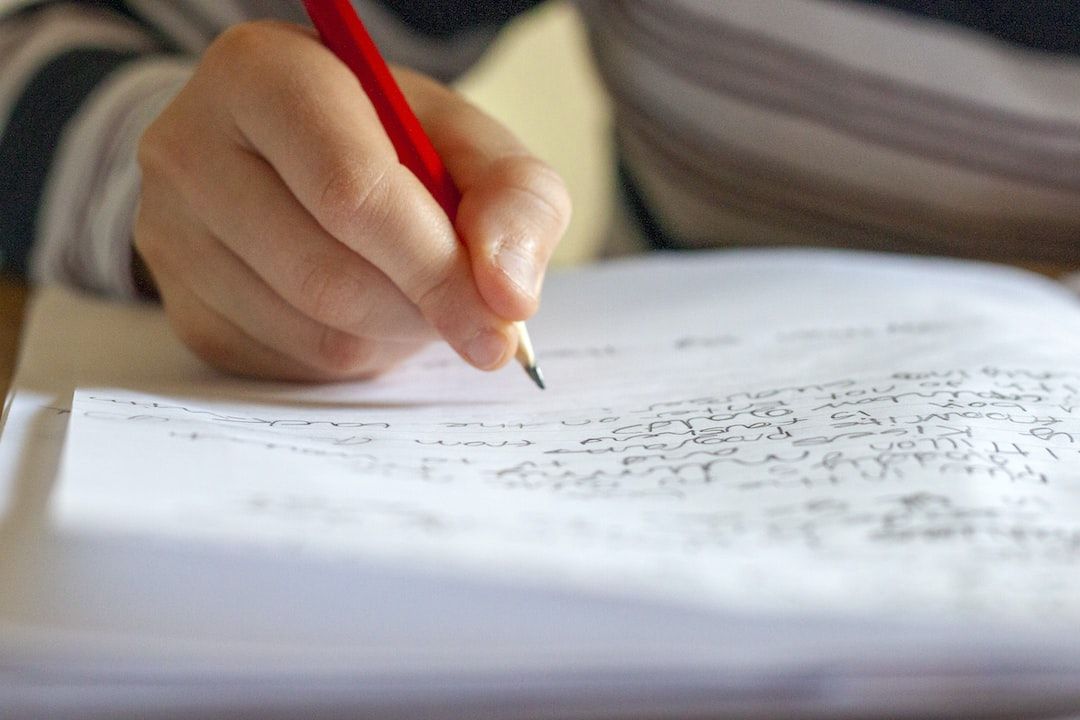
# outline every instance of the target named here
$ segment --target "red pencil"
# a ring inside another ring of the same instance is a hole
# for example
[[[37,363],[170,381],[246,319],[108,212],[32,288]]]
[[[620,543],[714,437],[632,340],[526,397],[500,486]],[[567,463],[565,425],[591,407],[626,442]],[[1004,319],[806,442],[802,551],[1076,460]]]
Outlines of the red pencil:
[[[434,146],[409,106],[387,65],[349,0],[302,0],[307,12],[324,43],[354,74],[373,105],[382,124],[396,151],[401,163],[413,172],[439,203],[453,224],[460,201],[460,193]],[[528,374],[542,390],[545,386],[524,323],[517,322],[515,326],[519,336],[517,358]]]
[[[371,37],[362,23],[349,0],[303,0],[307,12],[325,44],[356,76],[373,105],[402,163],[419,178],[444,209],[451,221],[455,219],[460,197],[459,192],[433,145],[415,116]]]

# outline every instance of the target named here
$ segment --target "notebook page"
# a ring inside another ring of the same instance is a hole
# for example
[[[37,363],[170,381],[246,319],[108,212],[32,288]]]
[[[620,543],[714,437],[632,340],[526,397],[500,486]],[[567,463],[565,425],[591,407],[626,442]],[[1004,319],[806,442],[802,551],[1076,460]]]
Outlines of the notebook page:
[[[195,542],[224,548],[251,547],[322,559],[378,558],[402,567],[641,596],[754,614],[989,618],[1044,625],[1075,621],[1080,580],[1080,372],[1080,313],[1072,296],[1049,282],[1005,270],[961,263],[824,252],[763,252],[648,259],[563,275],[548,288],[543,313],[530,325],[551,390],[538,394],[514,367],[493,375],[475,374],[438,346],[375,383],[318,388],[190,386],[181,392],[134,387],[80,389],[75,397],[63,477],[54,500],[55,521],[62,530]]]

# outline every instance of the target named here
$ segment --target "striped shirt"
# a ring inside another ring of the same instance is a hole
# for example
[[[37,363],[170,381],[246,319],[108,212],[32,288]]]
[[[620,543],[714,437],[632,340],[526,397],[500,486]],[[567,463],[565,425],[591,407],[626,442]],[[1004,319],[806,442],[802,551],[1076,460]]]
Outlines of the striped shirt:
[[[688,248],[722,245],[830,245],[1034,262],[1080,264],[1080,4],[1065,0],[578,0],[598,66],[613,101],[624,214],[615,238],[651,247]],[[132,296],[130,231],[140,190],[134,151],[142,131],[185,82],[203,49],[228,25],[265,16],[304,23],[297,0],[0,0],[0,260],[4,269],[41,281],[60,281],[117,297]],[[505,23],[538,0],[354,0],[373,34],[392,60],[447,79],[465,71]]]

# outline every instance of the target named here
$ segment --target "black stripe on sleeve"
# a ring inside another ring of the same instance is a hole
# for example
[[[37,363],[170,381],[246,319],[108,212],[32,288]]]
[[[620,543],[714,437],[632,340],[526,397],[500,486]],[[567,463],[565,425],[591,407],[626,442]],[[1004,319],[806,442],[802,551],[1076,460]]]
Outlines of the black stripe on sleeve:
[[[622,201],[650,250],[673,251],[687,248],[664,228],[651,210],[633,178],[629,169],[620,156],[616,165],[616,183]]]
[[[412,29],[427,36],[439,39],[448,39],[461,32],[482,28],[497,29],[521,13],[539,4],[543,0],[471,0],[463,2],[459,0],[379,0],[382,4]]]
[[[63,130],[95,87],[109,74],[139,54],[129,51],[83,48],[68,51],[55,57],[39,70],[27,85],[12,111],[0,141],[0,270],[26,276],[48,173]]]
[[[1080,55],[1080,3],[1075,0],[844,0],[850,2],[882,6],[914,15],[966,27],[1023,47],[1057,54]]]

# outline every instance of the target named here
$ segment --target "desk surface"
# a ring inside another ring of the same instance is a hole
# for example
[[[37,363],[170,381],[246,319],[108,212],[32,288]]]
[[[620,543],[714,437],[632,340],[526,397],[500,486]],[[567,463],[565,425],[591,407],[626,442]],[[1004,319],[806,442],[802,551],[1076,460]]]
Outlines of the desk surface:
[[[0,398],[5,397],[14,368],[17,356],[19,338],[28,291],[25,285],[13,280],[0,278]]]

